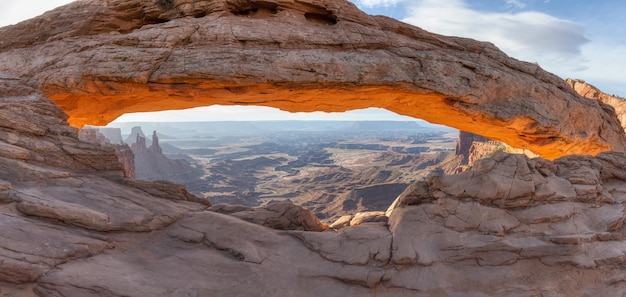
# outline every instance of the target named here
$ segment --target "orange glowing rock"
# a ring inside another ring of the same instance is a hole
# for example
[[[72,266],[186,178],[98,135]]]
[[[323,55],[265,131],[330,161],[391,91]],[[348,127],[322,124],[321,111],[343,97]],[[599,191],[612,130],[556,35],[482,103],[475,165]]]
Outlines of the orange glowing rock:
[[[349,2],[341,0],[316,0],[296,1],[190,0],[162,1],[117,0],[104,1],[87,0],[76,2],[20,24],[0,29],[0,71],[21,77],[53,99],[69,116],[70,124],[77,127],[87,124],[103,125],[125,113],[189,108],[216,104],[273,106],[287,111],[323,111],[332,112],[371,107],[380,107],[401,114],[479,134],[515,147],[530,150],[548,159],[570,154],[593,154],[626,148],[624,133],[612,109],[602,103],[581,97],[560,78],[531,63],[522,62],[507,56],[491,44],[463,38],[440,36],[386,17],[366,15]]]

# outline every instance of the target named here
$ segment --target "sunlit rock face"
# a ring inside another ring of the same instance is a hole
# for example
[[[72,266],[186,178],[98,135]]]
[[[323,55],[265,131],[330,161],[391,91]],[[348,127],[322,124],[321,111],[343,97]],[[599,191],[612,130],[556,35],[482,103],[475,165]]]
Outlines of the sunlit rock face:
[[[342,111],[370,107],[377,107],[468,131],[552,158],[570,154],[594,154],[609,150],[623,150],[626,146],[623,132],[612,110],[599,102],[580,97],[565,82],[535,65],[510,58],[491,44],[468,39],[436,35],[386,17],[366,15],[349,2],[341,0],[266,1],[232,0],[191,1],[87,0],[76,2],[20,24],[0,29],[0,70],[25,79],[55,101],[70,116],[69,123],[77,128],[85,124],[106,124],[124,113],[188,108],[215,104],[264,105],[291,111]]]
[[[568,78],[566,81],[576,92],[585,97],[591,99],[597,100],[610,105],[614,108],[623,128],[626,129],[626,99],[618,97],[615,95],[610,95],[603,92],[594,86],[588,83],[583,80],[576,79],[572,79]]]

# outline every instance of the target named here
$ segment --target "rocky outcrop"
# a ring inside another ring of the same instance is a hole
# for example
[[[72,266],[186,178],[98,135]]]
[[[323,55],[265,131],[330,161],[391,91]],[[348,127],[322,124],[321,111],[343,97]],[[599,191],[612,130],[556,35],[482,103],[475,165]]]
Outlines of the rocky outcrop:
[[[0,293],[21,296],[393,296],[469,295],[474,296],[619,296],[626,293],[624,234],[626,191],[626,154],[617,152],[588,156],[570,156],[551,161],[503,153],[478,161],[467,171],[454,175],[434,176],[410,186],[385,213],[363,213],[352,216],[342,228],[320,232],[302,231],[320,224],[307,211],[285,202],[254,209],[239,206],[215,207],[209,210],[181,187],[167,182],[154,183],[124,178],[112,148],[79,142],[76,130],[65,123],[63,113],[40,93],[11,78],[1,77],[0,89],[11,90],[11,95],[0,96],[0,212]],[[47,152],[65,162],[40,157]],[[69,156],[92,156],[89,160]]]
[[[619,153],[603,154],[597,157],[575,156],[559,159],[554,162],[501,153],[490,159],[480,160],[471,170],[457,175],[437,177],[412,185],[389,211],[389,222],[362,222],[358,225],[324,232],[284,231],[267,228],[228,215],[208,211],[192,213],[168,227],[123,243],[126,247],[60,265],[37,280],[34,289],[39,295],[88,296],[206,295],[279,296],[435,296],[439,295],[482,296],[620,296],[626,292],[622,265],[626,259],[623,239],[625,177],[618,169],[626,164],[626,155]],[[143,282],[120,282],[118,275],[141,277]],[[512,187],[525,189],[524,182],[538,187],[536,191],[511,191]],[[221,207],[223,213],[246,212],[240,207]],[[478,180],[487,181],[482,189],[474,183]],[[362,217],[379,218],[382,214],[369,214]],[[517,205],[522,200],[531,201],[525,206]],[[465,192],[455,189],[464,186]]]
[[[493,156],[496,152],[501,151],[506,151],[508,147],[504,143],[493,141],[487,141],[485,142],[474,142],[472,145],[468,154],[468,164],[473,164],[477,161],[484,158]]]
[[[329,227],[322,223],[311,211],[288,202],[276,202],[263,206],[254,208],[242,206],[235,206],[228,204],[219,204],[212,207],[208,210],[220,213],[225,213],[249,222],[260,225],[279,230],[324,231]]]
[[[118,161],[122,164],[124,171],[124,176],[130,178],[135,178],[136,176],[134,159],[134,155],[130,147],[122,142],[121,141],[121,133],[120,129],[113,128],[91,127],[83,127],[78,132],[78,137],[81,142],[86,142],[114,148]],[[109,137],[105,136],[102,132],[104,131]],[[119,142],[111,142],[111,139],[118,141]]]
[[[125,184],[141,190],[155,197],[160,197],[160,198],[194,202],[210,207],[213,205],[206,199],[198,197],[188,192],[185,186],[168,181],[156,181],[152,182],[133,179],[126,179],[122,182]]]
[[[95,143],[98,144],[103,145],[108,143],[108,141],[103,135],[99,133],[98,129],[96,129],[89,127],[82,127],[78,132],[79,140],[85,142]]]
[[[542,159],[529,159],[523,155],[511,155],[500,153],[491,158],[480,160],[468,171],[456,175],[435,177],[425,182],[418,182],[408,188],[388,211],[390,218],[390,229],[395,238],[399,236],[411,239],[405,242],[394,240],[392,262],[401,263],[416,263],[429,266],[439,263],[465,263],[482,267],[507,267],[519,275],[533,275],[532,267],[556,267],[564,264],[584,275],[592,271],[610,272],[613,266],[625,260],[624,251],[620,247],[624,241],[623,228],[624,221],[623,194],[624,176],[619,169],[625,164],[626,156],[621,153],[602,154],[595,158],[576,156],[564,157],[552,163]],[[615,286],[621,274],[613,271],[600,287],[591,290],[608,290],[610,296],[624,290]],[[559,280],[558,276],[550,275],[549,281]],[[410,227],[417,222],[421,228]]]
[[[569,78],[565,81],[579,94],[587,98],[597,100],[612,106],[614,108],[619,120],[620,120],[623,129],[626,129],[626,99],[617,96],[604,93],[600,90],[594,86],[588,83],[583,80],[577,79],[571,79]]]
[[[461,164],[464,165],[471,164],[469,160],[470,160],[470,152],[474,143],[480,142],[482,143],[490,140],[482,136],[476,134],[463,131],[459,131],[459,137],[457,143],[456,151],[456,155],[462,157],[462,161]]]
[[[108,143],[115,144],[120,144],[118,145],[124,144],[124,142],[122,138],[121,129],[119,128],[101,127],[97,127],[99,133],[103,135],[107,141]]]
[[[503,151],[515,154],[523,154],[531,158],[539,157],[538,155],[528,150],[514,148],[500,141],[494,141],[476,134],[460,131],[459,134],[459,139],[457,143],[456,154],[462,160],[454,172],[457,173],[463,171],[480,159],[493,156],[496,152]]]
[[[399,113],[454,127],[507,143],[515,148],[528,149],[550,159],[574,153],[590,154],[626,148],[624,134],[611,108],[599,102],[585,99],[576,94],[565,82],[535,65],[508,57],[491,44],[462,38],[439,36],[386,17],[366,15],[349,2],[342,0],[247,1],[239,0],[189,0],[155,1],[123,0],[88,0],[74,2],[34,19],[0,29],[0,70],[22,78],[48,95],[70,116],[69,121],[76,128],[86,124],[105,124],[127,112],[177,109],[216,104],[273,106],[289,111],[340,111],[370,107],[380,107]]]
[[[142,137],[143,133],[139,127],[134,127],[131,136],[136,134],[136,141],[130,146],[134,156],[135,172],[135,178],[149,181],[166,180],[183,183],[196,179],[204,174],[202,169],[194,167],[186,160],[178,159],[169,159],[163,154],[156,131],[153,132],[152,139],[152,143],[148,148],[146,145],[146,138]]]
[[[77,130],[68,126],[65,121],[68,117],[56,105],[34,89],[27,86],[20,80],[0,74],[0,133],[0,179],[8,181],[19,181],[23,182],[50,178],[71,176],[71,172],[77,172],[119,178],[123,177],[122,166],[118,161],[112,148],[86,142],[79,142]]]
[[[140,140],[140,137],[144,139],[147,139],[147,137],[143,132],[140,126],[136,126],[131,128],[131,132],[128,137],[124,140],[125,143],[131,146],[136,143],[139,138]]]
[[[118,161],[114,148],[79,140],[78,131],[67,124],[65,114],[52,102],[36,90],[27,86],[18,79],[0,75],[0,239],[0,292],[4,295],[14,293],[18,296],[33,296],[32,290],[25,290],[44,274],[65,263],[94,256],[119,246],[105,232],[144,232],[159,229],[171,224],[186,214],[204,209],[204,205],[188,202],[176,196],[151,196],[137,187],[123,184],[124,174],[123,167]],[[27,285],[14,286],[7,283]]]
[[[125,145],[114,145],[115,150],[118,161],[122,164],[124,169],[125,177],[132,178],[136,178],[136,172],[135,167],[134,154],[132,150],[129,146],[124,144]]]

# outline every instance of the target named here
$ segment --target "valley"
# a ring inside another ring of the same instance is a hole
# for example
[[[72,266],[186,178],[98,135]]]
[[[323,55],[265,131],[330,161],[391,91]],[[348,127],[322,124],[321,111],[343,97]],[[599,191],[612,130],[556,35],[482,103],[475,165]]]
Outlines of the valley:
[[[126,134],[138,126],[145,132],[157,131],[159,145],[164,155],[170,159],[188,162],[188,173],[178,175],[174,181],[185,185],[190,192],[215,204],[223,203],[259,206],[275,201],[288,201],[305,207],[313,211],[320,219],[331,222],[343,215],[366,211],[384,211],[409,184],[445,170],[444,160],[454,156],[458,134],[456,130],[442,126],[419,122],[372,121],[368,122],[350,121],[262,121],[254,122],[146,123],[115,123],[111,125]],[[167,174],[145,174],[136,178],[151,180],[168,179]],[[138,173],[143,172],[142,167],[156,167],[142,163],[156,158],[135,158]]]

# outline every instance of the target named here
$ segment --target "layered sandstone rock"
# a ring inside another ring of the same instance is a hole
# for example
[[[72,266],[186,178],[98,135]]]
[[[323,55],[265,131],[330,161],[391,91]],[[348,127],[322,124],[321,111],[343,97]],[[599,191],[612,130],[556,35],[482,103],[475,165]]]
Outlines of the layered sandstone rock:
[[[626,155],[621,152],[603,153],[596,157],[575,155],[551,161],[501,153],[477,162],[465,173],[432,177],[409,187],[386,213],[363,213],[350,218],[349,227],[321,232],[272,229],[258,224],[293,230],[290,218],[307,218],[305,213],[286,204],[258,211],[233,207],[225,213],[245,213],[240,217],[207,210],[208,204],[173,183],[126,180],[113,148],[79,141],[77,131],[68,125],[63,111],[31,86],[36,86],[49,93],[80,122],[102,111],[106,122],[113,108],[147,109],[150,102],[161,108],[174,101],[144,100],[149,96],[170,94],[199,98],[187,104],[207,104],[216,101],[278,105],[285,108],[331,110],[378,104],[410,114],[422,109],[434,119],[476,119],[479,127],[504,140],[540,149],[546,155],[621,147],[611,109],[593,100],[582,100],[545,72],[501,55],[491,45],[460,39],[436,36],[381,17],[368,17],[343,1],[154,1],[86,0],[17,26],[1,29],[0,65],[29,82],[0,74],[0,294],[23,296],[514,296],[621,296],[626,294],[624,221],[626,196]],[[286,37],[258,23],[279,28],[298,26]],[[324,87],[329,89],[319,101],[309,100]],[[300,225],[316,226],[311,217],[296,221]],[[286,71],[266,76],[266,68]],[[425,106],[414,98],[431,99]],[[380,101],[367,101],[375,95],[381,95]]]
[[[124,169],[124,176],[130,178],[135,178],[136,174],[133,150],[129,146],[123,143],[121,139],[121,133],[120,129],[113,128],[91,127],[83,127],[78,132],[78,137],[81,142],[86,142],[96,144],[103,146],[113,147],[118,160],[122,165]]]
[[[623,128],[626,129],[626,99],[604,93],[600,90],[594,86],[588,83],[583,80],[576,79],[572,79],[568,78],[566,81],[574,90],[582,96],[592,99],[597,100],[612,106],[614,108]]]
[[[601,103],[581,98],[559,78],[530,63],[521,62],[505,55],[491,44],[462,38],[439,36],[385,17],[366,15],[349,2],[339,0],[201,0],[142,1],[136,0],[87,0],[72,3],[29,21],[0,29],[0,70],[21,77],[47,94],[70,115],[69,122],[78,128],[84,124],[104,124],[127,112],[177,109],[217,104],[240,104],[273,106],[290,111],[340,111],[370,107],[380,107],[399,113],[454,127],[505,142],[514,147],[532,150],[548,159],[575,153],[594,154],[609,150],[622,150],[626,147],[623,132],[611,109]]]
[[[129,178],[136,178],[136,174],[134,154],[131,148],[127,145],[116,145],[114,146],[116,153],[119,162],[123,165],[124,169],[125,176]]]
[[[470,156],[472,148],[475,143],[484,143],[489,141],[489,139],[482,136],[464,131],[459,131],[459,137],[457,142],[456,153],[457,156],[461,156],[462,160],[461,164],[464,165],[471,164],[470,160]]]
[[[260,207],[255,208],[242,206],[234,206],[226,204],[219,204],[212,207],[208,210],[220,213],[225,213],[252,223],[280,230],[325,231],[328,227],[319,220],[311,211],[288,202],[276,202]]]
[[[175,195],[159,198],[147,194],[139,188],[122,184],[124,169],[118,161],[114,147],[79,141],[78,131],[67,124],[65,114],[44,95],[15,78],[0,74],[0,238],[0,293],[4,295],[13,292],[20,296],[33,294],[4,283],[31,284],[48,271],[66,262],[93,256],[116,247],[102,231],[151,231],[169,225],[187,213],[204,209],[203,205],[184,201]]]
[[[386,213],[364,213],[349,217],[343,228],[317,232],[267,228],[318,230],[319,222],[307,211],[287,203],[280,203],[257,209],[233,206],[217,206],[209,210],[209,204],[171,183],[122,179],[121,166],[108,163],[116,157],[111,148],[79,142],[76,130],[66,125],[63,113],[41,94],[16,79],[1,77],[0,88],[11,91],[10,95],[0,95],[1,124],[0,133],[0,173],[0,293],[19,296],[400,296],[468,295],[475,296],[619,296],[626,293],[626,283],[622,267],[626,262],[624,229],[626,193],[626,154],[616,152],[590,156],[570,156],[551,161],[501,153],[477,162],[468,170],[457,175],[436,176],[410,186]],[[45,151],[55,158],[64,158],[65,163],[41,157]],[[92,155],[92,161],[69,156]]]
[[[609,271],[611,266],[626,260],[625,250],[616,247],[621,246],[624,240],[624,176],[619,169],[626,164],[626,156],[621,153],[600,154],[597,158],[574,156],[558,159],[554,163],[541,159],[529,159],[523,155],[511,155],[500,153],[491,158],[480,160],[468,171],[456,175],[435,177],[425,182],[417,182],[406,190],[388,211],[390,218],[390,229],[395,236],[410,239],[406,241],[394,241],[392,262],[428,265],[459,262],[486,267],[508,266],[512,269],[524,267],[523,260],[536,261],[552,267],[564,264],[582,269],[601,268],[602,273]],[[412,228],[416,222],[421,228]],[[613,284],[606,282],[607,288]],[[557,277],[546,281],[554,281]]]

